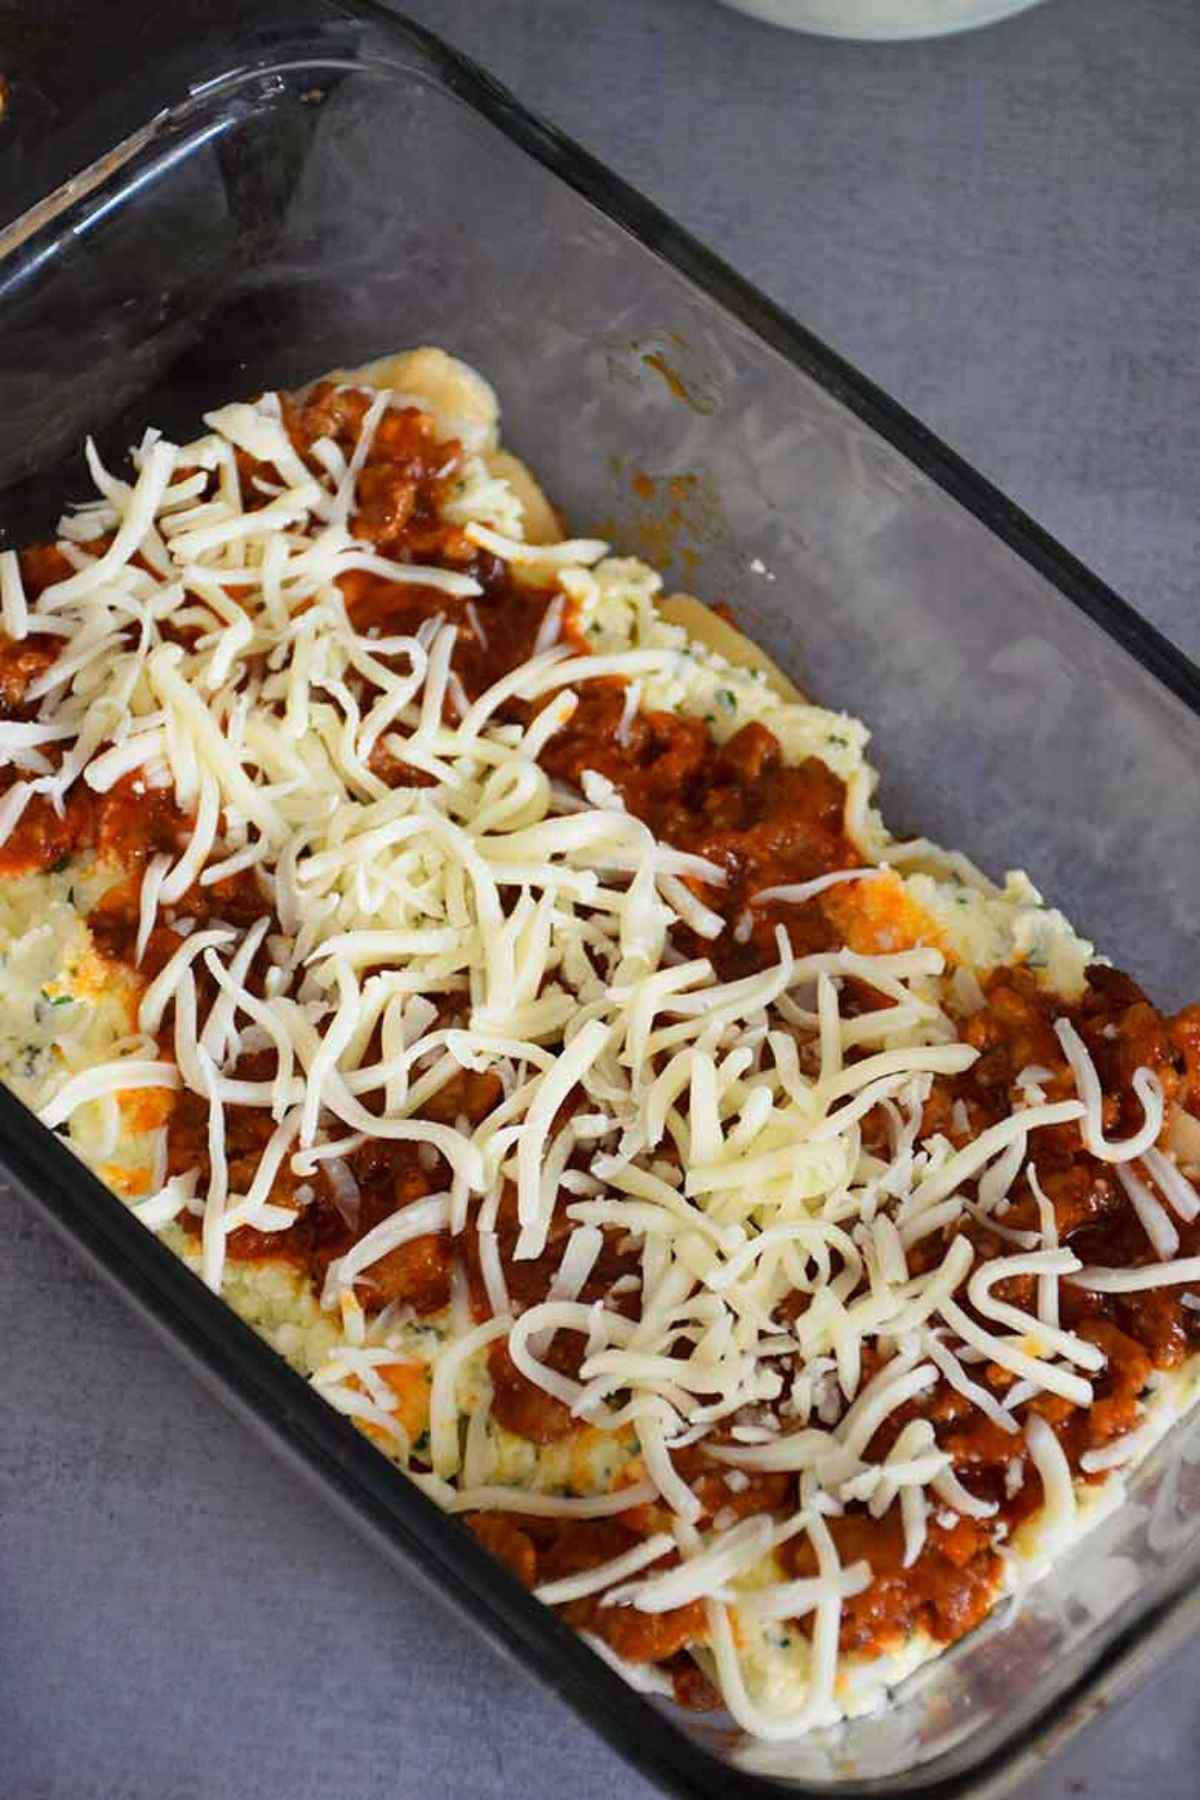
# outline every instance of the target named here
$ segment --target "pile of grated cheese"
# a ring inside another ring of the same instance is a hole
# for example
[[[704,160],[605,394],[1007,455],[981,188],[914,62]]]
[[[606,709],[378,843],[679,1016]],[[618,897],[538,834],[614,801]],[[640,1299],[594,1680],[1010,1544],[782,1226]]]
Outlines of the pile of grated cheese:
[[[37,794],[59,803],[76,780],[102,793],[123,778],[170,792],[194,826],[183,853],[151,858],[141,883],[139,946],[188,888],[252,869],[274,918],[194,930],[137,999],[137,1030],[102,1061],[89,1052],[39,1089],[43,1122],[61,1129],[104,1108],[112,1152],[119,1095],[187,1088],[207,1105],[209,1177],[165,1177],[165,1132],[156,1134],[154,1190],[135,1209],[156,1232],[197,1214],[202,1279],[238,1304],[246,1276],[226,1256],[233,1230],[285,1231],[297,1215],[273,1196],[280,1169],[334,1168],[371,1137],[428,1146],[450,1171],[445,1188],[387,1217],[332,1266],[315,1304],[327,1325],[316,1385],[334,1405],[376,1427],[405,1462],[412,1449],[383,1372],[398,1354],[364,1317],[354,1285],[376,1261],[414,1237],[477,1223],[491,1319],[476,1324],[458,1290],[447,1320],[428,1328],[430,1473],[416,1476],[444,1505],[590,1517],[664,1501],[673,1525],[613,1563],[541,1590],[554,1603],[591,1593],[652,1613],[704,1601],[711,1668],[734,1718],[756,1735],[783,1738],[840,1716],[838,1632],[843,1602],[871,1581],[865,1563],[842,1567],[826,1521],[851,1501],[901,1513],[907,1564],[920,1555],[932,1511],[987,1518],[919,1418],[877,1463],[868,1448],[889,1415],[944,1379],[1026,1446],[1045,1488],[1047,1529],[1063,1542],[1075,1526],[1078,1496],[1054,1432],[1012,1409],[1040,1392],[1088,1405],[1103,1352],[1058,1323],[1060,1280],[1104,1290],[1200,1279],[1200,1260],[1173,1260],[1169,1210],[1191,1207],[1195,1190],[1158,1150],[1164,1097],[1151,1071],[1137,1073],[1144,1125],[1122,1144],[1104,1139],[1095,1069],[1068,1023],[1059,1028],[1079,1097],[1048,1105],[1031,1077],[1023,1105],[963,1149],[920,1131],[931,1082],[975,1061],[957,1025],[981,1000],[975,971],[1051,944],[1051,980],[1076,988],[1090,950],[1017,879],[1001,892],[931,847],[894,846],[872,809],[861,726],[784,699],[657,617],[657,577],[590,540],[526,545],[514,496],[469,452],[457,515],[477,545],[572,599],[595,647],[585,654],[555,640],[555,611],[531,660],[470,701],[452,669],[457,627],[436,616],[410,637],[357,633],[337,580],[358,570],[469,600],[480,590],[462,573],[389,561],[351,533],[357,475],[393,393],[376,392],[348,460],[327,440],[316,477],[290,444],[275,395],[209,413],[207,435],[179,447],[148,431],[124,483],[87,452],[99,497],[63,520],[60,544],[74,571],[28,603],[14,553],[0,555],[0,600],[6,634],[54,633],[62,652],[35,689],[37,721],[0,725],[0,753],[19,776],[0,802],[0,839]],[[538,753],[575,710],[580,682],[619,675],[637,703],[701,711],[731,691],[736,718],[766,717],[791,760],[817,753],[848,780],[850,823],[872,864],[773,894],[798,905],[830,882],[892,883],[930,931],[892,948],[795,956],[780,929],[774,966],[734,981],[674,947],[677,925],[711,942],[727,927],[688,883],[721,884],[721,868],[656,840],[599,775],[568,793],[541,769]],[[1089,1270],[1057,1243],[1048,1204],[1041,1238],[984,1264],[961,1236],[930,1271],[911,1272],[911,1251],[972,1208],[997,1221],[1022,1170],[1035,1182],[1038,1131],[1078,1120],[1092,1153],[1116,1164],[1162,1249],[1155,1269]],[[480,1352],[501,1337],[521,1373],[624,1451],[579,1498],[499,1480]],[[700,1505],[673,1458],[702,1442],[734,1491],[758,1470],[794,1475],[794,1511],[699,1528]],[[510,1302],[496,1227],[503,1186],[516,1187],[520,1259],[539,1256],[555,1220],[572,1227],[549,1297],[521,1312]],[[462,1069],[495,1074],[503,1099],[477,1126],[431,1123],[420,1111]],[[638,1253],[637,1312],[579,1298],[612,1231]],[[811,1613],[801,1679],[780,1697],[754,1660],[765,1632]],[[226,1155],[227,1111],[259,1107],[273,1130],[249,1188],[234,1187]],[[235,451],[275,468],[280,480],[247,511]],[[369,766],[380,745],[432,785],[389,787]],[[775,1552],[804,1533],[819,1574],[788,1581]],[[554,1370],[547,1351],[560,1331],[586,1341],[577,1379]],[[1020,1311],[995,1291],[1014,1275],[1037,1275],[1036,1311]],[[1003,1405],[970,1372],[985,1360],[1015,1377]],[[879,1108],[890,1122],[886,1154],[865,1149],[861,1122]],[[884,1004],[844,1016],[845,980],[868,983]],[[248,1051],[274,1052],[273,1077],[246,1081],[233,1071]],[[510,698],[548,701],[523,728],[501,717]],[[436,1024],[446,996],[460,998],[462,1024]],[[246,979],[261,951],[271,965],[261,994]],[[173,1054],[156,1042],[170,1014]],[[864,1380],[867,1347],[884,1361]]]

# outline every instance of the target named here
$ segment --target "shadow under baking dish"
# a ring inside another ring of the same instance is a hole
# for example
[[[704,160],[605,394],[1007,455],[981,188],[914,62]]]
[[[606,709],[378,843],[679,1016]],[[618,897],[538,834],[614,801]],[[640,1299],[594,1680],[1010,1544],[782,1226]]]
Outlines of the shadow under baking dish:
[[[1016,864],[1165,1004],[1179,999],[1193,956],[1200,855],[1193,794],[1200,755],[1200,674],[1136,614],[911,418],[643,200],[426,32],[364,5],[311,3],[304,26],[189,51],[105,102],[113,148],[0,236],[0,523],[14,543],[45,532],[78,482],[77,445],[89,430],[115,455],[149,423],[186,432],[205,406],[423,341],[438,342],[484,369],[501,393],[511,446],[530,460],[578,528],[602,529],[708,597],[730,599],[746,629],[812,692],[871,721],[890,821],[957,846],[994,871]],[[884,1713],[787,1746],[748,1745],[730,1728],[638,1697],[214,1298],[10,1096],[0,1091],[0,1166],[34,1205],[224,1396],[391,1557],[434,1586],[643,1770],[680,1793],[729,1799],[789,1793],[974,1797],[1000,1791],[1182,1639],[1200,1621],[1200,1427],[1173,1432],[1122,1508],[1027,1596],[918,1677]]]

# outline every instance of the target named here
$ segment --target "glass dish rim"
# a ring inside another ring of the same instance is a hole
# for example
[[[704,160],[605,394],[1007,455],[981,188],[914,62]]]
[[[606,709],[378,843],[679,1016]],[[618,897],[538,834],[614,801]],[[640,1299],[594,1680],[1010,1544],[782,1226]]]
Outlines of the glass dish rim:
[[[114,100],[136,123],[0,229],[0,298],[52,257],[59,245],[98,223],[172,151],[182,157],[199,146],[187,129],[212,105],[266,77],[319,69],[432,79],[657,256],[873,430],[1112,638],[1140,667],[1200,717],[1200,667],[1020,508],[897,402],[600,161],[522,104],[482,68],[422,25],[367,0],[319,0],[321,16],[300,24],[202,37],[126,82]],[[897,1777],[785,1784],[723,1762],[640,1696],[337,1413],[163,1245],[8,1091],[0,1087],[0,1164],[35,1210],[140,1313],[227,1405],[250,1422],[387,1556],[436,1592],[496,1646],[519,1660],[632,1766],[670,1791],[700,1799],[894,1795]],[[958,1773],[917,1777],[905,1791],[914,1800],[973,1800],[1002,1791],[1083,1724],[1087,1713],[1133,1683],[1156,1648],[1164,1651],[1200,1628],[1200,1582],[1167,1594],[1114,1636],[1075,1681],[1006,1739]],[[420,64],[381,52],[380,41],[417,55]],[[52,139],[70,156],[70,129]]]

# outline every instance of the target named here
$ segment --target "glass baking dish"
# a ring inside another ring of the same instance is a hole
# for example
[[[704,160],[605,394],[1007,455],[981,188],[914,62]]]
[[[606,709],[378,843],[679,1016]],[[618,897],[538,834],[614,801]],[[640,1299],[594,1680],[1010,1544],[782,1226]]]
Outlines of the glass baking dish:
[[[89,431],[114,455],[149,423],[187,432],[204,406],[420,342],[437,342],[479,365],[501,391],[511,445],[530,460],[573,521],[666,564],[673,578],[735,605],[741,623],[815,693],[872,721],[890,821],[962,848],[992,870],[1017,864],[1165,1003],[1185,997],[1200,869],[1193,774],[1200,760],[1200,673],[1094,577],[906,414],[649,205],[425,31],[363,6],[312,4],[303,27],[192,50],[105,103],[110,149],[0,234],[0,528],[11,543],[44,533],[79,482],[78,442]],[[675,1791],[696,1796],[997,1794],[1200,1623],[1200,1424],[1179,1428],[1132,1484],[1131,1499],[1043,1582],[906,1687],[887,1712],[786,1748],[747,1745],[721,1723],[640,1698],[299,1379],[134,1220],[15,1099],[0,1090],[0,1166],[31,1204],[387,1555],[431,1584],[644,1771]]]

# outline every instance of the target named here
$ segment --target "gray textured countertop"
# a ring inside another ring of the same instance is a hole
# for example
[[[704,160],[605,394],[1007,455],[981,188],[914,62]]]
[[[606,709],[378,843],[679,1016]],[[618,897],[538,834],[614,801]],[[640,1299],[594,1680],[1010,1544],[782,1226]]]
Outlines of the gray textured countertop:
[[[930,46],[867,49],[781,35],[697,0],[415,0],[411,8],[642,188],[936,428],[1190,652],[1200,657],[1200,612],[1194,604],[1200,450],[1200,352],[1195,297],[1200,258],[1200,172],[1196,152],[1200,11],[1195,0],[1057,0],[991,33]],[[328,1800],[332,1797],[636,1796],[645,1786],[435,1603],[391,1573],[185,1375],[108,1292],[97,1290],[43,1232],[1,1195],[6,1251],[0,1262],[0,1309],[7,1325],[0,1389],[0,1800]],[[1194,1651],[1063,1756],[1025,1795],[1193,1800],[1200,1747]]]

